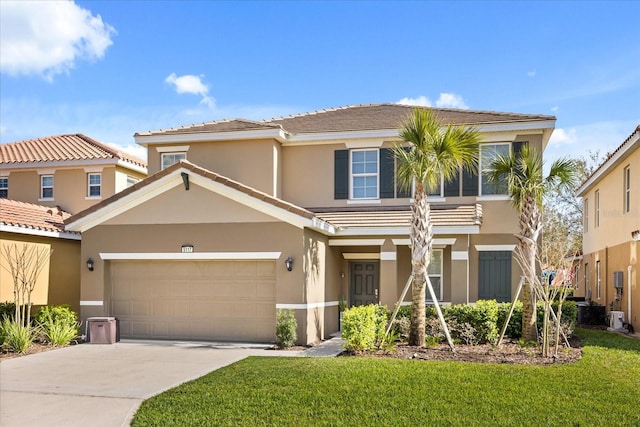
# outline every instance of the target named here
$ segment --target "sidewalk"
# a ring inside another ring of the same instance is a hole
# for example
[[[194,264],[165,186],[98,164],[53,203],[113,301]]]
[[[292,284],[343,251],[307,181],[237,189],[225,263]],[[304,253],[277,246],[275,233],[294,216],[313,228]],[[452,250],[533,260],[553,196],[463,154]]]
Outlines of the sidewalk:
[[[335,357],[344,351],[344,341],[339,334],[328,340],[326,340],[317,345],[306,350],[302,352],[302,357]]]

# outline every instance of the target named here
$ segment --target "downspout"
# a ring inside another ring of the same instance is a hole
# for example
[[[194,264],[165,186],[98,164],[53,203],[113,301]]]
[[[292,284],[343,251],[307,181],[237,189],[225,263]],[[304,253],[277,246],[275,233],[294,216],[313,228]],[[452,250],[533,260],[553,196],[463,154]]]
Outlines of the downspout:
[[[626,319],[627,323],[631,324],[633,318],[631,313],[632,309],[632,267],[633,266],[629,265],[627,270],[628,272],[628,307],[627,316],[628,318]]]
[[[470,282],[469,284],[470,278],[470,234],[467,234],[467,250],[466,271],[466,304],[469,304],[469,294]]]

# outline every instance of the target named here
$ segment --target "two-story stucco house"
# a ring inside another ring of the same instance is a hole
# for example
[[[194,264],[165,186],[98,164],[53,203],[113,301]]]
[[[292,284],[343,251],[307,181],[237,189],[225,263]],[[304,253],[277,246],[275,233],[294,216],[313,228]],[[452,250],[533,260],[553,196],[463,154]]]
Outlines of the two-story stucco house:
[[[146,177],[146,162],[127,155],[82,134],[71,134],[45,137],[0,145],[0,243],[27,242],[52,249],[50,261],[41,277],[33,298],[34,304],[68,304],[77,312],[80,308],[80,233],[66,232],[63,221],[73,213],[77,213]],[[13,300],[13,284],[4,264],[0,270],[0,302]],[[5,259],[0,256],[0,262],[5,263]]]
[[[576,293],[596,303],[607,306],[607,310],[620,311],[624,313],[624,321],[630,323],[636,331],[640,330],[640,290],[638,286],[638,271],[640,251],[640,172],[640,124],[634,131],[595,171],[578,189],[577,195],[583,199],[583,256],[578,273],[579,283]]]
[[[398,129],[413,107],[394,104],[378,104],[336,108],[262,121],[226,120],[135,134],[136,142],[147,147],[150,177],[69,219],[66,228],[83,234],[82,258],[95,260],[95,271],[82,270],[82,316],[109,315],[119,317],[122,337],[273,341],[277,308],[295,309],[300,343],[313,343],[338,330],[338,302],[342,297],[351,305],[379,302],[393,308],[410,274],[409,224],[411,195],[395,185],[395,161],[388,148],[399,142]],[[497,153],[507,153],[526,143],[543,151],[555,126],[554,116],[443,109],[434,109],[442,123],[475,125],[482,134],[479,175],[461,171],[456,180],[442,183],[439,190],[430,195],[435,233],[434,252],[428,273],[442,302],[463,303],[490,298],[509,301],[521,275],[511,253],[516,246],[517,216],[503,187],[488,183],[482,171]]]

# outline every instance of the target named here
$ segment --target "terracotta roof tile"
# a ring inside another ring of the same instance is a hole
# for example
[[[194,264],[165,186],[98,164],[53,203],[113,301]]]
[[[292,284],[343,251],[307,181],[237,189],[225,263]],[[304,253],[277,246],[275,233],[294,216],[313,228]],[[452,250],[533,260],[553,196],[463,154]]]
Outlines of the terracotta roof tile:
[[[82,134],[69,134],[65,135],[57,135],[10,143],[0,145],[0,164],[40,163],[64,161],[111,159],[120,159],[137,166],[146,167],[146,162],[95,140]]]
[[[0,199],[0,224],[18,227],[28,229],[32,229],[46,231],[61,232],[65,231],[64,225],[64,221],[72,215],[55,207],[54,208],[28,203],[7,199]]]

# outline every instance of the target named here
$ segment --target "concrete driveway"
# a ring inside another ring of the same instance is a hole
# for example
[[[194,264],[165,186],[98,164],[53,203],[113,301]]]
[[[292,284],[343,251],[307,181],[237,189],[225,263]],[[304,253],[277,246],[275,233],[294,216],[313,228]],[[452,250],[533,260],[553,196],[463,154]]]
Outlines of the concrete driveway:
[[[124,341],[112,345],[84,344],[2,361],[0,365],[0,425],[4,427],[23,426],[128,426],[135,412],[143,400],[173,387],[240,360],[251,355],[274,356],[278,355],[297,356],[299,352],[265,350],[266,345],[215,343],[141,341]]]

